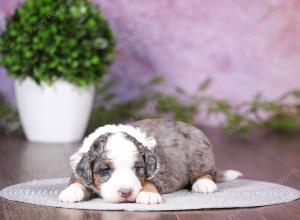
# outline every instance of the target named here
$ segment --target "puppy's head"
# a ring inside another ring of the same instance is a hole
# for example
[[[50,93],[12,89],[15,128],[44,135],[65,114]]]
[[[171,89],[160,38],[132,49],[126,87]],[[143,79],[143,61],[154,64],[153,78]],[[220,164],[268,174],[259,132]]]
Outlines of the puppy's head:
[[[85,185],[97,191],[101,195],[104,200],[111,202],[131,202],[135,201],[137,194],[141,190],[143,181],[154,175],[158,167],[157,157],[150,150],[145,147],[133,137],[120,132],[116,134],[109,134],[103,135],[96,139],[88,152],[84,154],[80,161],[75,168],[75,175],[82,180]]]

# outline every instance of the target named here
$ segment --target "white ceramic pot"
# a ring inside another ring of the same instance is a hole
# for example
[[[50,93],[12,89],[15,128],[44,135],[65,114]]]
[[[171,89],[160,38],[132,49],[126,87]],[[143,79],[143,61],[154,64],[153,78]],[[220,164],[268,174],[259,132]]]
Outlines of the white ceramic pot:
[[[29,77],[24,80],[15,80],[15,88],[17,104],[22,125],[26,136],[29,140],[34,142],[55,143],[67,143],[76,142],[82,139],[86,129],[91,111],[95,92],[95,88],[92,86],[88,88],[81,88],[62,80],[58,80],[51,86],[45,83],[39,85]]]

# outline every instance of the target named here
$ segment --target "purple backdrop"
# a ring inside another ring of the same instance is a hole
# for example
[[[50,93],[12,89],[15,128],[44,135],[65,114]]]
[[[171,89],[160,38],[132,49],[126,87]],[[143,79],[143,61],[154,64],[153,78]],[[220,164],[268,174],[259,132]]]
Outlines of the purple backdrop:
[[[300,86],[300,14],[300,0],[225,0],[185,0],[154,0],[150,1],[132,0],[112,1],[94,0],[100,4],[118,39],[118,47],[116,59],[110,73],[119,80],[121,85],[118,90],[122,98],[126,98],[138,92],[138,87],[150,77],[155,74],[162,74],[166,76],[167,82],[163,89],[169,90],[176,86],[180,86],[192,93],[200,82],[207,77],[213,78],[214,82],[210,93],[216,96],[228,98],[233,102],[239,102],[251,98],[256,92],[261,91],[269,97],[275,99],[284,91]],[[14,0],[0,0],[0,28],[4,26],[3,17],[12,13],[18,1]],[[5,75],[5,71],[0,69],[0,87],[12,101],[13,99],[12,81]]]

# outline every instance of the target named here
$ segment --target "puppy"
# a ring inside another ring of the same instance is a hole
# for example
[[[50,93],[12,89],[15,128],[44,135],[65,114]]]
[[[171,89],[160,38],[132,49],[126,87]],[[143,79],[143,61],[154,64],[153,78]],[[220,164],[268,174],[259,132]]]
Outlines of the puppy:
[[[148,119],[125,125],[108,125],[101,127],[84,139],[83,143],[80,149],[70,157],[70,162],[73,172],[69,186],[60,193],[59,198],[60,202],[78,202],[89,199],[95,196],[101,197],[106,201],[114,203],[127,202],[135,202],[143,204],[158,204],[162,202],[161,194],[170,193],[191,186],[192,191],[198,193],[211,193],[217,190],[216,181],[227,181],[235,179],[241,176],[241,172],[230,170],[219,172],[216,171],[211,144],[206,136],[197,128],[186,123],[160,119]]]

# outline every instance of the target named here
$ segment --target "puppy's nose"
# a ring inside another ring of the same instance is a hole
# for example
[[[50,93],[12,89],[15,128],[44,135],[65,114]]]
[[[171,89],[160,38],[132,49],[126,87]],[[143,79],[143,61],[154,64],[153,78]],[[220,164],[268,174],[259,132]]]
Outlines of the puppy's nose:
[[[130,197],[132,193],[132,189],[128,188],[122,188],[117,192],[119,192],[122,198],[126,198]]]

